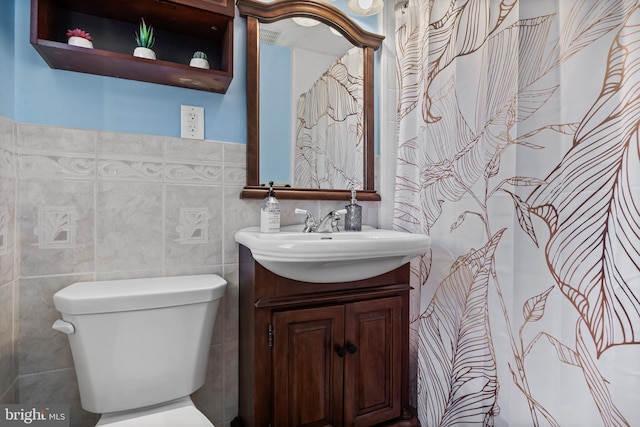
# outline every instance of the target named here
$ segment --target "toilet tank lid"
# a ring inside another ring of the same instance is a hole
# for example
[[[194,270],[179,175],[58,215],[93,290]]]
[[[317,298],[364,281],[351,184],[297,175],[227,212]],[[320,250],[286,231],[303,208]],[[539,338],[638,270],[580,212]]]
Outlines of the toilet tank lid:
[[[185,305],[215,300],[223,296],[227,282],[219,276],[213,274],[201,275],[149,278],[97,281],[78,282],[68,286],[53,295],[54,305],[59,312],[67,314],[86,314],[127,311]]]

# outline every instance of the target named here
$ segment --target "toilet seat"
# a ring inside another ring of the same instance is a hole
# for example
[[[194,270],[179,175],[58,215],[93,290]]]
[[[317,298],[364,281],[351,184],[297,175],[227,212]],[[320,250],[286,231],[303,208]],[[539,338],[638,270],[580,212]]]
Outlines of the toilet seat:
[[[155,406],[144,409],[108,414],[103,414],[96,427],[174,427],[178,426],[183,427],[215,427],[195,406],[189,397],[185,397],[165,404]]]

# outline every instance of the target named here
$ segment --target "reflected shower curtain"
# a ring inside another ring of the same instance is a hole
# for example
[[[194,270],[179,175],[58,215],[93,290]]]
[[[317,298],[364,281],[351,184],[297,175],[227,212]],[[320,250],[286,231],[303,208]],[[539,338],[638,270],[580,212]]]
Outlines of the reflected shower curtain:
[[[433,236],[431,252],[412,263],[411,351],[414,401],[423,426],[493,425],[498,426],[640,426],[640,152],[638,131],[640,122],[640,11],[637,0],[411,0],[396,5],[397,103],[398,137],[394,228]]]
[[[332,64],[307,92],[300,95],[297,105],[297,120],[294,177],[294,187],[333,189],[363,189],[363,65],[362,49],[354,47]]]

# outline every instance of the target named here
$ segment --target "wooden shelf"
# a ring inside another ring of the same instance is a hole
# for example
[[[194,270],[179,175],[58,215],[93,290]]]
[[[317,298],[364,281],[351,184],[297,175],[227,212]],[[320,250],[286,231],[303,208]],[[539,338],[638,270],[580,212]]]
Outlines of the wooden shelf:
[[[226,93],[233,76],[233,16],[194,7],[184,3],[198,3],[193,0],[138,0],[134,1],[116,0],[108,2],[92,0],[31,0],[31,43],[51,68],[60,69],[167,85],[220,93]],[[152,60],[134,57],[132,53],[135,46],[134,36],[141,18],[154,27],[156,42],[153,48],[158,59]],[[90,33],[94,40],[94,50],[67,45],[66,30],[80,27]],[[204,51],[208,55],[211,70],[195,68],[187,65],[195,50]],[[226,0],[207,0],[211,2],[223,2],[225,7],[213,5],[210,9],[219,8],[227,11]],[[208,1],[200,0],[200,4]]]

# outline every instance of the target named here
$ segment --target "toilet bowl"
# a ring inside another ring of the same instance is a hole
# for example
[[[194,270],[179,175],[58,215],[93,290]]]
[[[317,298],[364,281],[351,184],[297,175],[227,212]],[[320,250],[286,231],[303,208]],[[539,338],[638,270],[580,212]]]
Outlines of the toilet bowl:
[[[62,319],[55,322],[52,327],[68,335],[78,381],[82,407],[87,411],[102,414],[97,426],[122,427],[210,427],[214,425],[195,407],[189,396],[204,384],[211,338],[219,302],[224,293],[227,281],[216,275],[184,276],[75,283],[57,292],[53,298],[56,309],[62,314]]]

